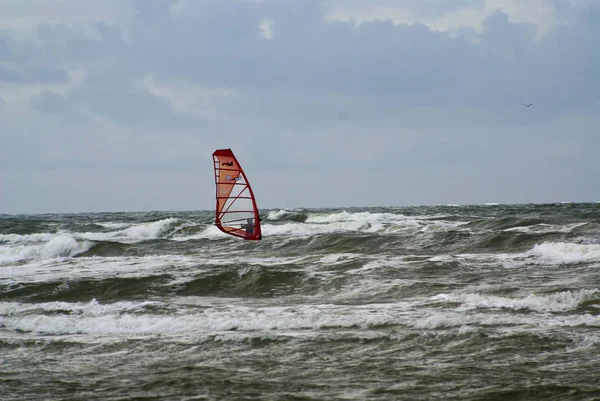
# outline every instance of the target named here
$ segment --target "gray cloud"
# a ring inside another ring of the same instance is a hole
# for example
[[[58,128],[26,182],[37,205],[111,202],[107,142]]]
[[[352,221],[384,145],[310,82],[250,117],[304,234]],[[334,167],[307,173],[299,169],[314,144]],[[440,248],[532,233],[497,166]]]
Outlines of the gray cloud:
[[[60,113],[64,111],[68,106],[65,97],[62,95],[53,91],[47,90],[43,90],[41,93],[33,98],[33,104],[36,109],[43,112],[52,113]]]
[[[535,28],[531,25],[510,23],[505,14],[497,13],[486,20],[476,43],[461,37],[453,38],[420,25],[395,25],[388,21],[367,22],[356,27],[347,23],[324,23],[323,11],[317,2],[298,2],[293,11],[284,9],[281,2],[268,2],[256,5],[246,4],[236,12],[213,3],[194,18],[178,18],[175,25],[163,21],[145,25],[137,33],[134,49],[146,66],[152,66],[155,72],[166,78],[174,75],[203,84],[235,87],[305,89],[361,95],[394,95],[403,100],[447,103],[466,102],[471,104],[512,102],[511,93],[515,97],[527,94],[546,95],[559,89],[574,95],[563,97],[549,96],[558,108],[579,98],[579,94],[590,87],[584,83],[594,76],[590,72],[574,80],[570,67],[563,71],[560,65],[544,63],[556,55],[556,43],[566,35],[598,37],[598,28],[593,24],[584,27],[569,25],[558,29],[562,31],[535,41]],[[257,26],[263,17],[271,19],[274,40],[268,41],[259,36]],[[574,44],[587,54],[595,54],[593,43],[579,40]],[[153,56],[157,48],[163,49],[160,60]],[[562,88],[564,80],[571,81],[570,88]],[[214,46],[214,38],[219,38],[219,46]],[[571,51],[570,47],[562,45],[563,51]],[[564,64],[570,58],[562,58]]]
[[[82,83],[70,96],[71,101],[88,109],[93,114],[106,116],[118,123],[126,124],[139,122],[154,121],[156,116],[165,115],[170,110],[169,105],[166,101],[162,101],[149,94],[146,90],[139,85],[133,77],[110,70],[98,72],[86,77]]]
[[[329,3],[314,0],[298,2],[236,2],[224,1],[180,2],[134,1],[127,4],[137,10],[130,27],[101,22],[90,24],[86,33],[59,23],[41,23],[34,38],[21,38],[7,30],[0,34],[0,84],[4,83],[4,138],[9,152],[0,168],[23,177],[63,182],[61,176],[87,173],[108,194],[120,193],[124,207],[115,196],[105,202],[71,193],[70,209],[82,210],[169,208],[170,195],[156,196],[156,187],[166,186],[185,195],[177,208],[212,207],[210,155],[215,148],[230,147],[238,153],[266,207],[360,205],[373,204],[369,193],[384,188],[385,203],[406,204],[596,200],[600,193],[586,182],[600,171],[600,166],[591,149],[597,149],[597,138],[600,56],[596,49],[600,34],[600,7],[593,2],[583,7],[556,7],[556,14],[571,22],[553,26],[547,34],[538,38],[534,24],[515,23],[500,11],[489,16],[478,31],[468,27],[451,35],[420,24],[400,24],[378,20],[355,23],[327,20]],[[25,186],[14,182],[7,203],[10,211],[58,211],[60,194],[46,204],[32,200],[24,210],[22,199],[32,197]],[[422,17],[442,17],[467,5],[462,0],[435,7],[432,2],[413,2],[411,11]],[[138,202],[118,174],[140,180],[139,195],[148,201]],[[260,24],[268,24],[271,40],[261,33]],[[204,188],[202,194],[185,189],[192,185]],[[524,102],[534,102],[534,108],[524,108]],[[151,170],[157,178],[152,188]]]
[[[67,74],[64,70],[56,68],[33,68],[19,69],[0,66],[0,81],[21,84],[25,83],[29,84],[34,83],[43,83],[47,84],[56,83],[65,83],[67,80]]]

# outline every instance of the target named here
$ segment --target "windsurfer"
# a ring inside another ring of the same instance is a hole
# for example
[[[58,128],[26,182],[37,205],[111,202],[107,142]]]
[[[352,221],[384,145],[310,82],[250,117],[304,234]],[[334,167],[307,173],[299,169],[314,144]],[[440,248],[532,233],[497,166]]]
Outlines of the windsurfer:
[[[254,232],[254,219],[252,218],[246,218],[247,224],[243,224],[241,225],[242,229],[245,229],[248,234],[253,234]]]

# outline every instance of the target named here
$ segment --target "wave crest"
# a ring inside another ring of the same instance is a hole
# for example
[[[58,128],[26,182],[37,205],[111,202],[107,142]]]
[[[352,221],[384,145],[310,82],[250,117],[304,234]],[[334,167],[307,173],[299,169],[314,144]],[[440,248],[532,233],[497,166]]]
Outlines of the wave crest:
[[[600,244],[581,244],[561,242],[556,243],[548,242],[540,244],[536,244],[530,252],[530,254],[543,260],[562,263],[574,263],[600,260]]]
[[[93,242],[89,241],[78,242],[75,238],[67,235],[57,235],[50,239],[47,243],[40,245],[22,245],[11,247],[6,247],[0,248],[0,265],[36,260],[54,259],[59,258],[72,257],[87,251],[93,246]]]

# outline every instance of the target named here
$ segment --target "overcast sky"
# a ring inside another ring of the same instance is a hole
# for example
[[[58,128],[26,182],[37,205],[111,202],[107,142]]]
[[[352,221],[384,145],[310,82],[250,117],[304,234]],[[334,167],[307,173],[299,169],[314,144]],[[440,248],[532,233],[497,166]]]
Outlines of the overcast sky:
[[[214,202],[214,183],[211,154],[216,148],[232,148],[246,171],[261,208],[372,206],[583,201],[600,201],[600,1],[594,0],[143,0],[110,0],[96,1],[0,0],[0,213],[174,210],[212,209]]]

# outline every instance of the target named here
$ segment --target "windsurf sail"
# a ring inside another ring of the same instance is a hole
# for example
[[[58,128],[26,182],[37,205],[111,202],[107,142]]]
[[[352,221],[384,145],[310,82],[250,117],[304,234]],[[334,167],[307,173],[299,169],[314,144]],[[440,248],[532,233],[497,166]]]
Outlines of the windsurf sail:
[[[216,210],[215,225],[224,233],[247,240],[262,240],[261,228],[258,210],[253,192],[245,173],[233,153],[230,149],[218,149],[213,154],[216,190]]]

